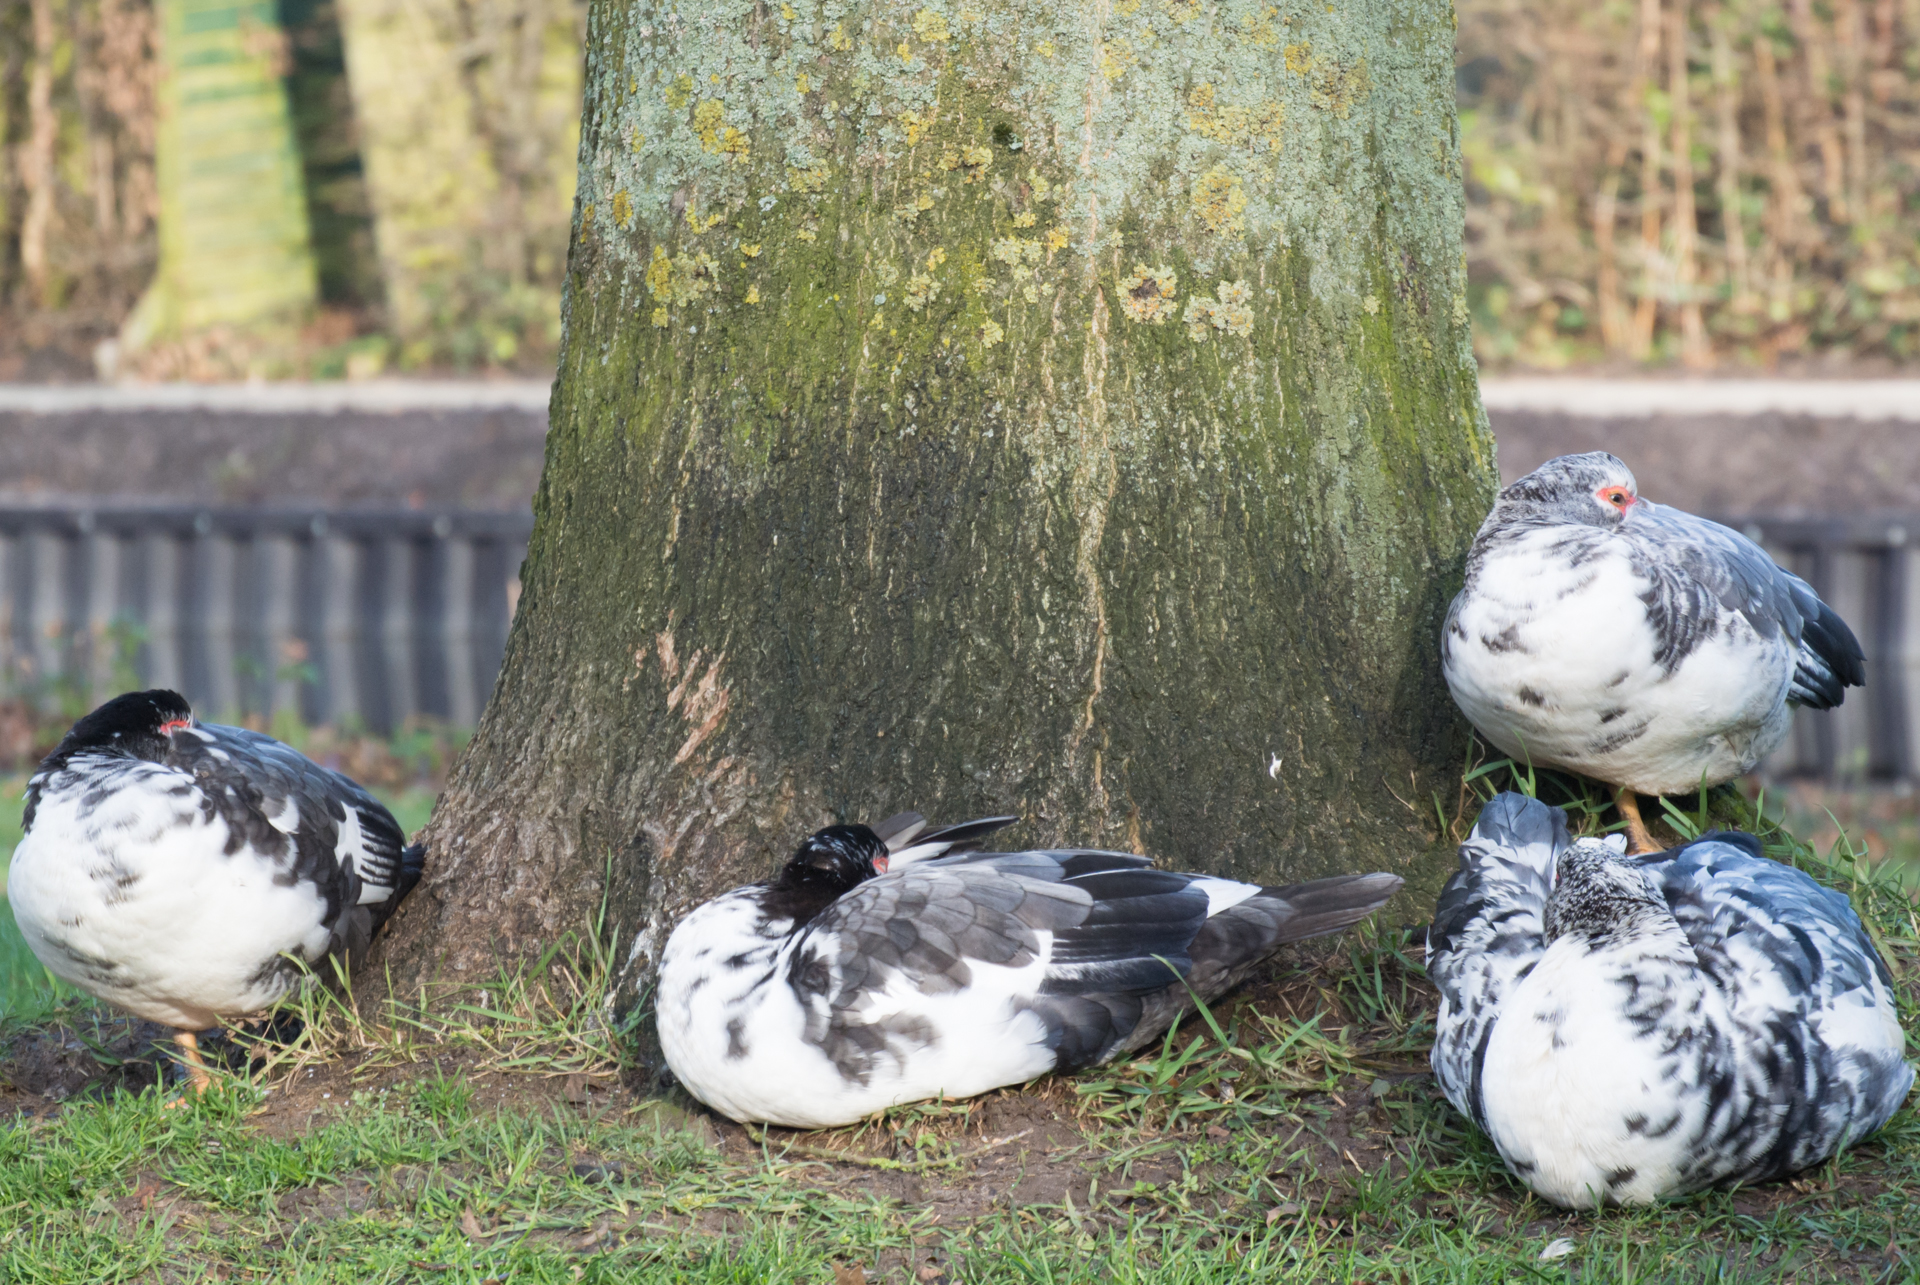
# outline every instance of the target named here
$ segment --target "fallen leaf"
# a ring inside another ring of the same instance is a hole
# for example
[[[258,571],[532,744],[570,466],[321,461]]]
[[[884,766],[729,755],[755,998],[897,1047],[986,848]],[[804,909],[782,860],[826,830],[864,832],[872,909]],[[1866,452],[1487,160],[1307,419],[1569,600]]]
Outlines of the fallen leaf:
[[[1270,1226],[1281,1218],[1292,1216],[1300,1212],[1301,1207],[1293,1202],[1285,1202],[1270,1208],[1266,1211],[1265,1218],[1266,1225]]]
[[[935,1262],[929,1261],[916,1270],[916,1276],[919,1281],[931,1283],[941,1280],[944,1275],[943,1269]]]
[[[478,1218],[471,1209],[463,1210],[460,1220],[460,1226],[463,1233],[471,1240],[481,1240],[487,1238],[487,1234],[482,1228]]]
[[[852,1265],[835,1263],[834,1268],[835,1285],[867,1285],[867,1278],[863,1267],[857,1264]]]
[[[563,1095],[568,1102],[575,1105],[586,1104],[589,1100],[589,1080],[586,1075],[577,1073],[568,1075],[563,1082]]]
[[[1538,1261],[1545,1262],[1557,1261],[1574,1253],[1578,1247],[1571,1238],[1561,1237],[1550,1242],[1538,1256]]]
[[[1227,1130],[1217,1125],[1209,1125],[1205,1131],[1207,1137],[1217,1141],[1227,1141],[1231,1136]]]

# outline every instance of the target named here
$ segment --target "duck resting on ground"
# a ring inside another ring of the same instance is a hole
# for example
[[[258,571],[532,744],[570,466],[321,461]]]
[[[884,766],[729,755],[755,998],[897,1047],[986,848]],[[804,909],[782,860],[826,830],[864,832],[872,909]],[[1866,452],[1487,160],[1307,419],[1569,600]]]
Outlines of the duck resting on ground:
[[[1744,775],[1785,739],[1793,704],[1821,710],[1841,704],[1846,687],[1865,684],[1864,654],[1849,627],[1806,583],[1777,566],[1754,542],[1725,526],[1640,498],[1632,472],[1610,453],[1593,452],[1554,459],[1504,489],[1469,550],[1464,587],[1453,601],[1442,635],[1443,673],[1458,707],[1488,740],[1519,761],[1577,772],[1614,786],[1633,852],[1654,849],[1634,796],[1687,793]]]
[[[1283,944],[1349,927],[1383,904],[1403,882],[1390,873],[1344,876],[1281,888],[1152,869],[1146,857],[1085,849],[995,853],[962,851],[1015,819],[1001,816],[929,833],[918,814],[906,813],[875,826],[835,825],[808,837],[774,880],[734,890],[694,910],[672,932],[662,958],[656,1002],[659,1035],[670,1068],[692,1095],[730,1118],[810,1129],[847,1124],[889,1106],[937,1097],[965,1098],[1047,1073],[1080,1069],[1147,1045],[1193,1006],[1225,991]]]
[[[1536,1194],[1567,1208],[1643,1203],[1717,1186],[1765,1181],[1819,1164],[1878,1129],[1899,1108],[1913,1082],[1887,968],[1847,900],[1792,867],[1765,858],[1751,834],[1715,831],[1667,853],[1633,858],[1619,852],[1620,838],[1570,840],[1564,811],[1517,794],[1501,794],[1484,807],[1439,900],[1429,936],[1427,970],[1442,994],[1431,1061],[1447,1098],[1486,1132],[1513,1173]]]
[[[58,977],[139,1017],[173,1027],[194,1090],[203,1092],[211,1080],[199,1056],[195,1032],[265,1009],[287,994],[301,974],[296,959],[315,966],[331,955],[355,959],[422,876],[425,849],[409,846],[390,812],[358,785],[271,738],[245,729],[197,722],[181,695],[155,690],[117,696],[78,722],[30,778],[26,793],[25,834],[12,855],[6,893],[23,936],[37,957]]]

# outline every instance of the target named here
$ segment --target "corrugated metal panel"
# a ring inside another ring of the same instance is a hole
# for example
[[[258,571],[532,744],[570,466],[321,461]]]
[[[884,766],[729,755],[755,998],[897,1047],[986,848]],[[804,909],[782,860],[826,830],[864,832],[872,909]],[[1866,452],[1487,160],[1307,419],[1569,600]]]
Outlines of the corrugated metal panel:
[[[475,723],[499,669],[532,515],[453,511],[66,506],[0,508],[0,679],[8,690],[54,704],[64,690],[98,701],[131,683],[179,688],[208,717],[227,718],[297,708],[304,720],[389,732],[415,714],[467,727]]]

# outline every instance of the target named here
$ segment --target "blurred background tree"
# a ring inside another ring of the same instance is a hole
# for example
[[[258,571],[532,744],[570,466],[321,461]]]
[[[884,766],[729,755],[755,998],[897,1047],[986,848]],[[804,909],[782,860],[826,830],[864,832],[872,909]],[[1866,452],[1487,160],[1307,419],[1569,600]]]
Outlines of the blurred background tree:
[[[1913,362],[1920,336],[1920,0],[1460,0],[1457,63],[1468,186],[1471,301],[1482,362],[1521,367],[1651,363],[1741,367],[1850,362],[1857,368]],[[246,156],[297,154],[315,293],[296,335],[275,337],[254,325],[182,325],[176,336],[125,357],[122,369],[147,376],[368,375],[392,369],[547,369],[554,353],[576,161],[583,5],[574,0],[340,0],[278,0],[278,9],[196,0],[159,0],[159,10],[227,15],[229,35],[197,30],[183,39],[233,44],[282,78],[291,145],[248,137]],[[154,0],[0,0],[0,378],[86,376],[98,341],[118,335],[165,258],[165,199],[156,171],[161,45]],[[271,217],[290,229],[302,210],[282,200]],[[237,129],[234,112],[213,109],[220,131]]]

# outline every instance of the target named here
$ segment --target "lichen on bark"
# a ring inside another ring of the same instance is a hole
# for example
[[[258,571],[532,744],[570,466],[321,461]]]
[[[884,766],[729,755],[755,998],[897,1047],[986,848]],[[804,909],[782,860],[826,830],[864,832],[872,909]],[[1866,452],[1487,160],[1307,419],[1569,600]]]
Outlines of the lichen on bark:
[[[1432,802],[1465,745],[1437,673],[1436,629],[1495,476],[1466,331],[1449,7],[1438,0],[870,4],[704,0],[593,7],[579,193],[562,360],[524,595],[496,696],[430,830],[438,867],[397,936],[397,958],[423,975],[554,933],[605,900],[637,985],[678,913],[722,887],[763,875],[809,826],[912,807],[943,816],[1006,809],[1028,817],[1021,841],[1136,846],[1170,862],[1274,882],[1359,867],[1400,869],[1423,896],[1439,884]]]

